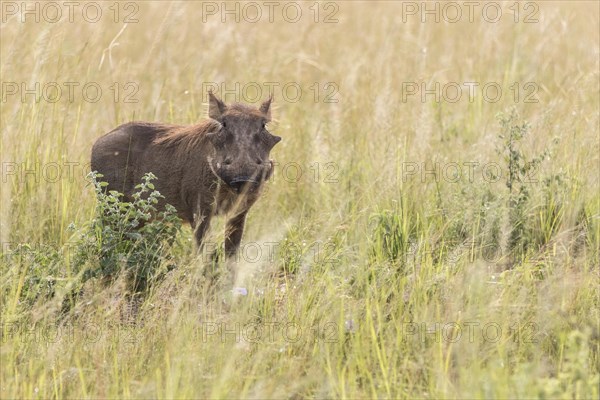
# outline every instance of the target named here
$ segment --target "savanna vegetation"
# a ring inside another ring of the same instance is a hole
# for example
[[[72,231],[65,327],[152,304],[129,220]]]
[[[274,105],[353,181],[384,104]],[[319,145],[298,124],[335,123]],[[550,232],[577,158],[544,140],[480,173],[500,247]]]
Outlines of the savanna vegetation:
[[[483,2],[477,4],[470,20],[467,6],[459,2],[463,17],[433,1],[426,4],[440,16],[422,14],[422,2],[293,2],[271,7],[258,1],[259,19],[248,3],[226,3],[235,14],[225,14],[222,2],[149,1],[81,3],[45,8],[45,2],[3,2],[0,31],[1,118],[0,398],[599,398],[599,343],[600,171],[599,4],[592,2],[497,2],[502,17],[494,23],[495,8],[482,18]],[[89,171],[90,149],[96,138],[122,123],[136,119],[190,125],[206,117],[209,88],[225,100],[258,104],[273,92],[274,106],[270,131],[284,138],[271,152],[277,166],[264,195],[251,210],[236,266],[239,274],[233,286],[220,281],[223,221],[212,226],[203,254],[194,254],[192,230],[167,209],[160,220],[147,223],[159,196],[147,175],[135,203],[125,203],[118,193],[103,193],[101,179]],[[22,3],[35,13],[22,16]]]

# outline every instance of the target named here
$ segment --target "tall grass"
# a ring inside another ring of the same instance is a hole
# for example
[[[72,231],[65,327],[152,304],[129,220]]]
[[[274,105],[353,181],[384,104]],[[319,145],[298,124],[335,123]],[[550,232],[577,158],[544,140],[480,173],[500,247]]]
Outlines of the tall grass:
[[[309,3],[300,3],[304,18],[293,24],[275,14],[275,22],[222,22],[220,13],[203,21],[202,2],[138,2],[137,22],[122,23],[131,9],[122,5],[117,23],[110,3],[100,3],[105,16],[95,24],[84,20],[79,8],[72,23],[65,17],[55,23],[7,17],[0,27],[2,96],[0,150],[2,157],[0,296],[0,398],[293,398],[316,397],[373,398],[597,398],[600,377],[598,271],[600,256],[598,7],[589,3],[539,2],[538,23],[515,23],[506,2],[502,21],[421,22],[419,16],[402,21],[402,2],[337,2],[337,23],[321,22],[332,9],[321,3],[318,24]],[[150,258],[132,259],[130,267],[142,269],[156,262],[161,279],[153,279],[140,297],[133,298],[126,271],[109,279],[89,279],[80,287],[83,270],[101,267],[102,257],[80,263],[75,249],[109,242],[132,255],[129,245],[97,229],[95,237],[83,228],[99,217],[95,190],[86,178],[91,146],[96,138],[125,121],[142,120],[189,124],[207,117],[206,92],[210,82],[224,83],[239,96],[223,95],[226,102],[255,100],[255,81],[267,97],[265,82],[276,82],[273,132],[284,138],[271,153],[279,164],[265,194],[250,212],[237,266],[236,288],[212,283],[205,271],[224,266],[209,255],[222,244],[223,220],[216,223],[207,237],[209,248],[197,258],[192,252],[192,231],[185,226],[176,237],[162,237],[170,246],[145,247]],[[469,102],[467,85],[460,101],[406,95],[406,83],[479,82],[476,96]],[[10,93],[6,81],[32,88],[55,81],[63,90],[59,100]],[[494,81],[504,90],[498,102],[486,100],[479,89]],[[92,82],[103,90],[96,103],[82,95],[83,85]],[[292,88],[285,96],[280,88],[291,82],[301,86],[303,97],[294,102]],[[527,81],[535,83],[537,102],[525,102]],[[75,82],[72,102],[65,82]]]

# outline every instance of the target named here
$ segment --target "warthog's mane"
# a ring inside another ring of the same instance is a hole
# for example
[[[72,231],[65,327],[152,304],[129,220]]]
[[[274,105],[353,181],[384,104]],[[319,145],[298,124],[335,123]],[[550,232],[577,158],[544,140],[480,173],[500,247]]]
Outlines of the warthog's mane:
[[[216,121],[212,120],[207,120],[195,125],[185,126],[173,126],[166,128],[163,134],[156,138],[153,142],[156,145],[161,147],[174,149],[177,155],[181,155],[188,154],[202,147],[206,138],[206,134],[217,130],[220,128],[220,124]]]

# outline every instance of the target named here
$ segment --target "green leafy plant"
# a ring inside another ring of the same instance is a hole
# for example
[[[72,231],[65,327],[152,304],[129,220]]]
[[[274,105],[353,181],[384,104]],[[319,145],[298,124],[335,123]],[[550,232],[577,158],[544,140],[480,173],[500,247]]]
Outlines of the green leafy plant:
[[[508,248],[518,254],[523,254],[532,242],[532,230],[527,228],[530,215],[531,186],[536,180],[535,176],[544,160],[548,158],[550,151],[546,149],[535,157],[528,157],[523,150],[522,141],[529,133],[530,127],[528,121],[520,122],[517,110],[513,108],[507,113],[500,113],[498,117],[501,127],[501,132],[499,136],[502,141],[502,145],[499,152],[504,158],[507,174],[506,185],[509,191],[508,202],[508,217],[510,228],[510,232],[508,240]]]
[[[19,300],[25,304],[32,304],[39,299],[51,297],[55,292],[57,285],[57,281],[61,276],[64,269],[64,258],[57,246],[49,245],[39,245],[24,243],[2,252],[1,262],[9,267],[10,276],[14,279],[21,282],[19,289]]]
[[[402,259],[408,250],[411,242],[414,238],[416,230],[416,218],[401,202],[393,210],[387,209],[373,213],[370,217],[370,223],[372,227],[371,240],[372,244],[371,249],[371,258],[380,260],[397,261]]]
[[[157,178],[151,173],[144,175],[141,183],[136,186],[137,191],[132,195],[133,202],[123,201],[123,194],[116,191],[105,191],[107,183],[100,181],[101,175],[92,173],[89,177],[93,183],[97,198],[96,218],[91,221],[87,231],[81,236],[75,265],[88,265],[84,275],[84,280],[94,277],[98,277],[110,280],[123,271],[129,274],[135,291],[143,290],[147,286],[148,282],[160,273],[159,267],[165,264],[171,259],[169,251],[181,229],[181,220],[177,216],[175,208],[166,203],[163,211],[158,211],[157,206],[163,196],[155,190],[152,181]]]

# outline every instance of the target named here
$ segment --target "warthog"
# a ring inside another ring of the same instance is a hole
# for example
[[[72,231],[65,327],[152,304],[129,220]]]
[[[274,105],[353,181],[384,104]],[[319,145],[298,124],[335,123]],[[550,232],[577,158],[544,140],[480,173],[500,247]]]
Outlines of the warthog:
[[[209,119],[196,125],[184,126],[142,122],[131,122],[122,125],[98,139],[92,147],[91,168],[104,176],[103,180],[108,182],[107,189],[122,192],[126,201],[131,201],[135,188],[144,174],[151,172],[158,177],[154,187],[165,197],[157,206],[163,210],[166,203],[175,207],[180,218],[190,223],[194,231],[197,247],[201,250],[202,240],[214,215],[228,214],[225,236],[225,252],[228,257],[234,255],[239,248],[248,211],[258,198],[264,183],[273,172],[273,161],[269,159],[270,150],[282,139],[266,131],[266,125],[271,119],[271,97],[262,104],[259,109],[238,103],[227,105],[209,92]]]

